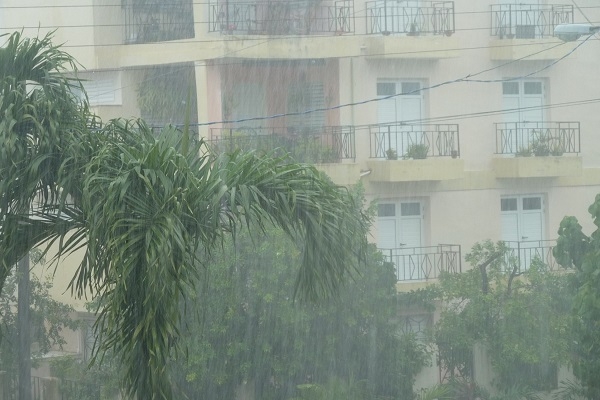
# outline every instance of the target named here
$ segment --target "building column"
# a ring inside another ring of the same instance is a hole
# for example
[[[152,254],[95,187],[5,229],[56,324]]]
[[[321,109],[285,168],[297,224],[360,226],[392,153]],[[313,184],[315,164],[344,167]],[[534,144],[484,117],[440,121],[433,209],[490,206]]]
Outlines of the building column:
[[[206,138],[210,138],[210,128],[217,128],[222,126],[219,123],[211,125],[201,125],[210,122],[217,122],[221,120],[221,83],[220,74],[217,67],[211,65],[209,60],[195,61],[195,73],[196,87],[197,105],[199,129],[198,128],[199,137]]]

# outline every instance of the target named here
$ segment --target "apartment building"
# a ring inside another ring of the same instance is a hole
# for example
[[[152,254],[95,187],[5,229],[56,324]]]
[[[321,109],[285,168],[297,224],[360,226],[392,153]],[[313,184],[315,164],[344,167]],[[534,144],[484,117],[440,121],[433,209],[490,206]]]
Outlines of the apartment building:
[[[600,77],[597,73],[600,51],[597,38],[566,43],[552,36],[557,23],[600,22],[600,8],[594,0],[562,1],[472,0],[438,1],[406,0],[209,0],[201,3],[190,0],[63,0],[58,6],[42,1],[1,0],[0,31],[9,32],[23,28],[27,36],[56,29],[55,37],[80,63],[92,106],[102,118],[145,116],[153,125],[184,124],[185,109],[191,109],[193,126],[215,152],[239,147],[265,149],[284,147],[301,161],[314,163],[340,185],[363,184],[368,198],[377,201],[377,219],[372,238],[397,268],[398,291],[414,289],[435,280],[442,270],[458,273],[471,267],[463,259],[473,244],[484,239],[506,240],[525,269],[536,255],[554,267],[551,252],[560,220],[566,215],[576,215],[589,233],[593,229],[586,210],[600,190]],[[429,316],[412,315],[407,320],[408,329],[418,330],[427,325]],[[72,301],[58,284],[57,295]],[[427,380],[435,380],[435,372],[429,371]]]

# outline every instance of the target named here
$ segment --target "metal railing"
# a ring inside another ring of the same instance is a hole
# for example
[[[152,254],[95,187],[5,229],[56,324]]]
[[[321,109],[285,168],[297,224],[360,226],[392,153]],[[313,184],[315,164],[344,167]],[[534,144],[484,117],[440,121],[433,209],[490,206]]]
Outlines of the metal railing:
[[[378,124],[369,126],[370,145],[370,158],[390,158],[390,148],[398,158],[408,157],[415,146],[419,145],[427,149],[427,157],[460,157],[459,126],[454,124],[416,125],[392,124]]]
[[[351,126],[327,126],[315,128],[303,128],[295,131],[290,128],[257,128],[247,127],[225,128],[211,128],[210,133],[210,138],[207,142],[210,151],[216,153],[231,152],[239,149],[253,150],[261,152],[270,152],[279,150],[292,156],[296,161],[310,163],[338,163],[344,160],[355,160],[355,129]]]
[[[519,273],[528,270],[534,260],[537,260],[545,264],[550,271],[555,271],[561,268],[557,262],[553,255],[553,250],[556,245],[556,240],[539,240],[535,241],[505,241],[508,250],[505,256],[505,263],[507,272],[511,272],[515,262]]]
[[[339,35],[349,33],[354,33],[354,0],[327,1],[318,5],[308,0],[275,1],[246,1],[224,0],[209,5],[209,32],[217,32],[230,35],[300,35],[323,34],[329,33]]]
[[[500,4],[491,6],[491,35],[501,38],[534,39],[541,38],[552,37],[555,26],[562,23],[573,23],[574,19],[574,10],[573,5],[548,5],[526,4]]]
[[[462,273],[461,258],[461,245],[441,244],[436,246],[422,247],[414,247],[387,249],[378,249],[383,255],[385,260],[394,264],[397,278],[398,281],[421,281],[435,279],[439,277],[442,272],[453,273]]]
[[[419,35],[423,34],[434,35],[452,35],[455,31],[454,1],[411,2],[398,2],[394,0],[377,0],[366,2],[366,30],[367,34],[378,34],[387,35],[396,34]],[[411,3],[416,4],[411,7]]]
[[[173,40],[188,39],[194,37],[194,29],[193,6],[192,1],[171,0],[173,1],[162,2],[158,1],[152,4],[143,4],[139,5],[127,4],[123,5],[124,23],[124,44],[143,43],[149,43]]]
[[[524,156],[531,155],[543,156],[546,155],[553,155],[557,156],[567,153],[579,154],[580,150],[580,122],[508,122],[495,124],[496,138],[496,154],[511,154]]]

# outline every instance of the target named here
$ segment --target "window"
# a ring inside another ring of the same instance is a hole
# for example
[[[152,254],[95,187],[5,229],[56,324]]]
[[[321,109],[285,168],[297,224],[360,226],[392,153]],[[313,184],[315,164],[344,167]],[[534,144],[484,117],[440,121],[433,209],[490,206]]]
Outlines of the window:
[[[122,104],[122,96],[120,72],[118,71],[97,71],[93,72],[88,72],[80,73],[78,77],[82,80],[82,84],[88,96],[89,102],[91,106],[116,105]]]
[[[288,93],[287,104],[287,112],[293,113],[325,108],[325,97],[324,84],[321,82],[304,82],[306,83],[291,86]],[[316,127],[321,127],[325,126],[326,118],[324,111],[319,111],[306,114],[288,116],[287,121],[288,126],[300,132],[303,128]]]
[[[502,227],[502,238],[511,250],[509,255],[515,258],[519,261],[521,269],[528,269],[533,259],[537,257],[544,261],[547,256],[543,246],[544,234],[544,204],[542,196],[538,195],[525,195],[523,196],[514,196],[501,198],[500,203]]]
[[[426,333],[431,325],[432,321],[431,314],[427,313],[420,314],[406,315],[401,316],[400,326],[401,334],[405,335],[408,334],[414,334],[417,339],[424,342],[426,341]]]
[[[399,202],[383,202],[378,204],[378,246],[395,268],[398,281],[423,280],[426,276],[426,272],[422,267],[424,256],[421,248],[424,242],[423,223],[424,208],[421,201],[403,201]]]
[[[504,127],[502,131],[502,153],[507,154],[514,154],[531,148],[531,144],[535,141],[540,131],[544,127],[545,117],[544,103],[545,105],[544,86],[543,81],[537,80],[521,80],[519,81],[502,82],[503,102],[503,106],[505,111],[504,122]]]
[[[385,151],[390,149],[395,150],[398,156],[403,156],[411,145],[427,143],[427,139],[419,125],[424,113],[424,101],[421,89],[423,85],[418,81],[379,81],[377,85],[377,97],[383,100],[377,101],[377,121],[380,126],[380,140]]]

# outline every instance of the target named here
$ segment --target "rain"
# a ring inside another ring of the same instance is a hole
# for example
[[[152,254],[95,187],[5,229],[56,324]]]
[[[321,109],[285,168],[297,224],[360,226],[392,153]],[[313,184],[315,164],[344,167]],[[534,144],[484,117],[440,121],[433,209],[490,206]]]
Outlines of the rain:
[[[600,155],[597,64],[600,9],[594,0],[438,0],[58,0],[0,1],[0,400],[200,399],[231,400],[583,400],[600,398],[600,254]]]

